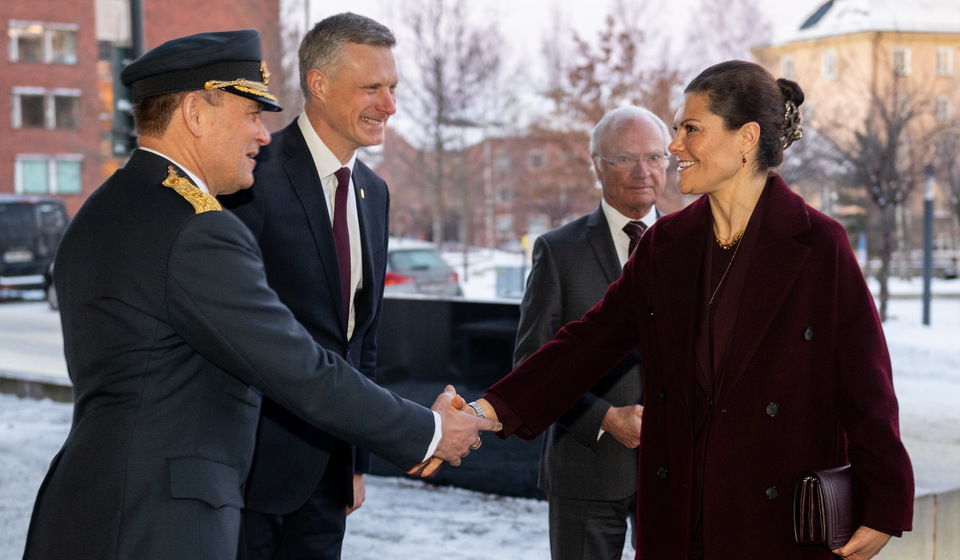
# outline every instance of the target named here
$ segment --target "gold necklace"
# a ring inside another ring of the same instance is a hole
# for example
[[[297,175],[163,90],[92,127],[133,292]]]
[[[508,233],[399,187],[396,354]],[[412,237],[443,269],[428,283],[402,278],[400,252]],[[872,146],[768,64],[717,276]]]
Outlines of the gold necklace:
[[[743,232],[741,231],[731,243],[726,248],[723,244],[719,244],[722,249],[727,250],[735,245],[737,245],[726,268],[708,303],[711,306],[717,294],[730,269],[739,249],[740,243],[738,242],[742,239]]]
[[[740,241],[743,235],[745,230],[741,230],[729,243],[724,243],[719,240],[715,233],[715,238],[717,242],[719,247],[724,250],[729,250]]]

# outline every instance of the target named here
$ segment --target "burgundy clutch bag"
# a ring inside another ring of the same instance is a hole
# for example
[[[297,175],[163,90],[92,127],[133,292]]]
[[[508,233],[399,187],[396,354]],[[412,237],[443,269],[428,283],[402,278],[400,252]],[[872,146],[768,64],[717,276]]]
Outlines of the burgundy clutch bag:
[[[844,546],[859,526],[861,521],[860,504],[857,494],[857,482],[849,465],[841,467],[803,473],[798,480],[794,500],[794,523],[795,539],[798,544],[825,545],[831,550]]]

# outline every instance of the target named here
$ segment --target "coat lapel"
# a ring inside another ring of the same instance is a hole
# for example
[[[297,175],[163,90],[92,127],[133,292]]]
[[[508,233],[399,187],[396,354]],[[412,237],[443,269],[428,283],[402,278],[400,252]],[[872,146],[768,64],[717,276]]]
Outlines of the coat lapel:
[[[621,276],[622,270],[613,242],[609,233],[609,225],[600,206],[587,217],[587,240],[601,268],[607,284],[611,284]]]
[[[366,199],[366,173],[361,162],[358,159],[351,173],[353,181],[357,207],[360,236],[363,284],[359,297],[355,301],[355,323],[354,332],[363,332],[368,324],[373,318],[373,311],[376,307],[375,300],[378,290],[374,288],[376,280],[373,265],[373,256],[370,250],[372,235],[371,229],[373,220],[368,214]]]
[[[287,129],[288,141],[284,147],[287,156],[284,166],[287,176],[303,207],[316,245],[320,262],[326,282],[326,289],[330,291],[331,300],[340,304],[336,306],[345,333],[347,322],[342,310],[344,308],[341,291],[336,247],[332,231],[331,220],[324,196],[322,184],[312,157],[295,120]]]
[[[753,233],[749,248],[750,257],[736,315],[732,342],[728,348],[723,381],[717,400],[718,405],[733,390],[769,329],[810,253],[810,247],[797,240],[797,236],[811,227],[804,201],[789,189],[779,177],[774,177],[766,186],[767,191],[761,219]]]
[[[663,320],[668,322],[669,328],[658,330],[657,336],[668,337],[659,347],[678,349],[673,356],[662,356],[663,361],[675,361],[673,370],[695,373],[696,363],[694,342],[696,338],[697,298],[690,295],[699,293],[704,232],[712,226],[707,197],[702,197],[691,205],[690,210],[672,215],[672,219],[660,220],[653,226],[657,231],[653,252],[653,262],[655,277],[659,279],[656,297],[661,298],[667,311]],[[680,376],[684,398],[689,406],[695,395],[695,375]]]

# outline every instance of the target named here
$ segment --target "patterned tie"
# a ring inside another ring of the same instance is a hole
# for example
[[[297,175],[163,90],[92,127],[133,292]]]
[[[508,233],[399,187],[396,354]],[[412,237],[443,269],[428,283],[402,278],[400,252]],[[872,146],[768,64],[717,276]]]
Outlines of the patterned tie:
[[[646,231],[647,227],[642,221],[637,220],[628,222],[623,228],[623,231],[627,234],[630,239],[628,253],[628,258],[633,254],[644,232]]]
[[[333,230],[340,270],[341,291],[344,303],[345,317],[348,317],[351,300],[350,296],[351,266],[351,256],[349,230],[347,223],[347,206],[350,172],[349,168],[343,167],[335,172],[337,180],[337,186],[335,194]]]

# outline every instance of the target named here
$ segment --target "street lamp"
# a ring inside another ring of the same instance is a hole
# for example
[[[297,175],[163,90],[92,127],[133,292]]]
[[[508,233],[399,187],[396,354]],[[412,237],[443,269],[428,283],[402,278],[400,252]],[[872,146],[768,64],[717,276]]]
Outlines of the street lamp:
[[[933,207],[935,191],[935,167],[929,163],[924,169],[927,178],[924,202],[924,224],[923,257],[923,305],[922,324],[928,326],[931,322],[930,318],[931,296],[932,264],[933,222]]]

